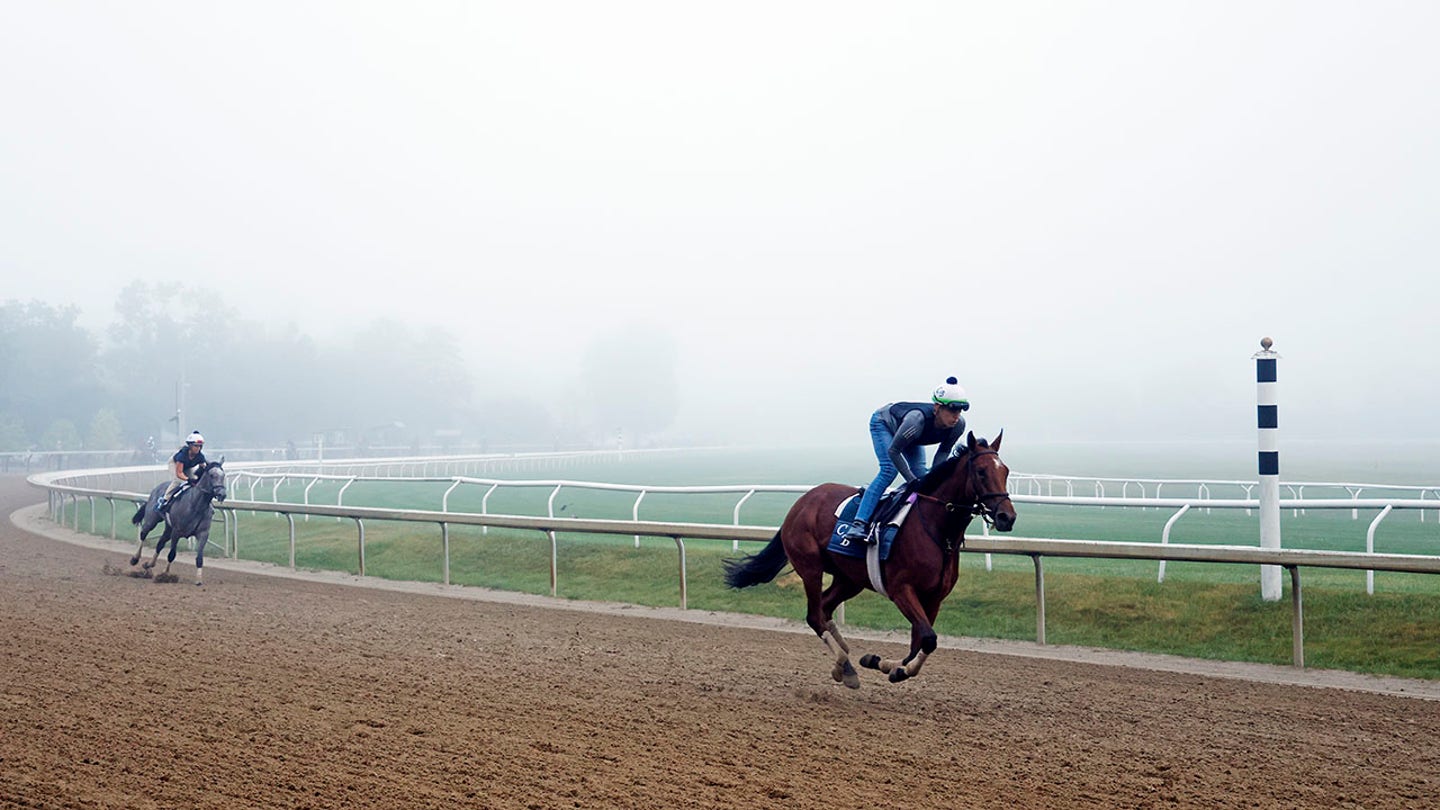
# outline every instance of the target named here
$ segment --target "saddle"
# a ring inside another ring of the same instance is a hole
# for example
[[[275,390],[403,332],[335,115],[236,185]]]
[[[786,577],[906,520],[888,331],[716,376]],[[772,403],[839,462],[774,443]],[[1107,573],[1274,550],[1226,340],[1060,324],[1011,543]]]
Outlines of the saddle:
[[[909,507],[914,502],[912,485],[907,484],[884,496],[875,511],[871,521],[872,531],[878,534],[879,560],[887,560],[894,540],[909,511]],[[867,545],[846,540],[845,535],[857,512],[864,489],[841,502],[836,511],[836,524],[827,546],[828,551],[841,556],[862,557],[866,555]]]
[[[168,509],[193,487],[193,481],[187,481],[180,486],[169,498],[165,498],[163,492],[157,501],[156,508],[159,513],[164,514],[168,514]]]
[[[872,525],[886,525],[911,501],[910,494],[918,488],[919,478],[911,481],[907,481],[894,491],[883,495],[872,517]],[[863,496],[864,490],[859,493]]]

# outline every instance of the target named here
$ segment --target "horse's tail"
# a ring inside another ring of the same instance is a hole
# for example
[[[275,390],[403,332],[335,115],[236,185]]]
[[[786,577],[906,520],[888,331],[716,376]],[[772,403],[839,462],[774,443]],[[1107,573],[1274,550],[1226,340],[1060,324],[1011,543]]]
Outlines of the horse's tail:
[[[787,564],[788,560],[781,538],[781,534],[778,530],[770,542],[759,552],[739,558],[722,560],[725,582],[729,587],[738,589],[772,581]]]
[[[146,502],[141,502],[132,518],[132,524],[138,525],[142,523],[148,503],[148,499]]]

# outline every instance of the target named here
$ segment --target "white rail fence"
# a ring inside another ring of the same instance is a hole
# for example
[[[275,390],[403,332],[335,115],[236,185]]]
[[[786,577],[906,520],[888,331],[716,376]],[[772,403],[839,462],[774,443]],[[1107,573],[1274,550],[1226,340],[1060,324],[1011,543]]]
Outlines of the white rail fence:
[[[695,539],[763,542],[775,535],[776,527],[740,524],[740,507],[757,492],[801,493],[807,486],[647,487],[568,481],[502,481],[456,477],[402,480],[450,483],[437,511],[281,502],[275,499],[280,485],[271,484],[271,502],[228,500],[216,510],[223,523],[221,547],[228,557],[238,557],[240,541],[240,512],[273,513],[286,517],[289,528],[290,567],[295,567],[295,516],[321,516],[356,522],[358,574],[365,576],[365,520],[438,525],[442,550],[442,582],[450,584],[449,526],[462,525],[532,530],[544,533],[550,543],[550,583],[552,596],[558,593],[558,531],[670,538],[678,549],[679,607],[688,608],[688,576],[685,539]],[[1396,509],[1434,509],[1438,502],[1424,499],[1289,499],[1281,507],[1296,509],[1381,509],[1370,525],[1365,553],[1292,549],[1262,549],[1252,546],[1170,544],[1167,535],[1175,522],[1194,507],[1253,510],[1258,504],[1252,499],[1069,497],[1016,493],[1015,502],[1178,509],[1167,523],[1161,543],[1123,543],[1067,539],[967,537],[964,553],[1022,555],[1033,560],[1037,608],[1036,642],[1045,644],[1044,557],[1152,560],[1163,564],[1172,561],[1277,565],[1290,572],[1292,587],[1292,662],[1303,668],[1303,609],[1300,567],[1367,570],[1367,589],[1373,592],[1374,571],[1440,574],[1440,556],[1373,553],[1374,528]],[[110,538],[117,539],[117,501],[140,504],[148,495],[98,484],[137,474],[155,477],[153,467],[90,471],[83,474],[44,473],[30,476],[30,483],[48,490],[51,519],[63,525],[69,512],[76,530],[80,531],[80,497],[89,500],[90,532],[96,533],[96,497],[110,502]],[[639,506],[646,492],[744,492],[734,508],[731,525],[639,520]],[[545,517],[448,511],[448,498],[455,488],[468,483],[488,487],[487,495],[499,486],[540,486],[552,488]],[[636,492],[631,521],[556,517],[555,496],[565,487]],[[296,473],[237,470],[237,484],[243,476],[253,480],[252,489],[272,476],[303,477]],[[347,480],[341,491],[364,476],[322,476],[310,474],[306,492],[318,480]]]
[[[632,493],[631,519],[639,522],[641,502],[650,494],[740,494],[733,508],[731,525],[742,525],[741,510],[756,494],[803,494],[811,485],[643,486],[567,480],[515,480],[462,477],[407,478],[299,473],[268,473],[240,470],[236,479],[249,481],[250,501],[256,501],[256,489],[263,483],[270,483],[270,503],[279,503],[279,489],[291,480],[305,483],[301,504],[309,506],[311,489],[321,482],[342,482],[334,503],[343,505],[345,491],[358,482],[449,484],[440,499],[440,512],[449,512],[450,495],[462,486],[484,487],[479,515],[489,514],[489,498],[499,489],[549,488],[546,517],[556,518],[555,502],[563,489]],[[1130,497],[1123,495],[1074,496],[1074,480],[1048,475],[1049,482],[1065,481],[1067,494],[1013,494],[1012,499],[1018,503],[1176,510],[1164,525],[1159,542],[1169,544],[1174,524],[1194,507],[1209,509],[1244,509],[1248,515],[1259,503],[1254,499],[1221,499],[1209,497],[1211,487],[1244,486],[1246,482],[1139,479],[1087,479],[1103,490],[1104,481],[1154,487],[1155,497]],[[1349,499],[1311,499],[1295,498],[1281,501],[1282,508],[1291,508],[1297,515],[1308,509],[1329,510],[1349,509],[1355,520],[1361,508],[1380,510],[1366,531],[1366,553],[1374,553],[1375,533],[1381,522],[1396,510],[1417,510],[1423,523],[1425,510],[1440,507],[1440,500],[1426,501],[1423,496],[1434,488],[1363,484],[1302,483],[1288,486],[1301,493],[1306,485],[1315,488],[1343,488],[1350,492]],[[1358,496],[1367,488],[1377,491],[1391,491],[1420,494],[1418,498],[1363,499]],[[1160,498],[1159,494],[1167,483],[1174,489],[1187,485],[1197,489],[1197,498]],[[1157,581],[1164,582],[1166,564],[1163,558],[1158,565]],[[1367,573],[1367,593],[1374,593],[1374,571]],[[1034,488],[1033,476],[1022,480],[1027,488]],[[642,537],[638,534],[633,538],[638,549]],[[982,535],[988,535],[988,527],[981,523]],[[987,571],[992,561],[986,556]],[[739,550],[738,538],[732,548]]]

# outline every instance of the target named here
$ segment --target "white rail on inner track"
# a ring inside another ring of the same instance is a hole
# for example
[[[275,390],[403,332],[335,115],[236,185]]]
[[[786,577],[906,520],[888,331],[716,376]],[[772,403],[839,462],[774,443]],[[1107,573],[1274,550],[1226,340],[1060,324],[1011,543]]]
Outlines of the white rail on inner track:
[[[1258,548],[1250,546],[1123,543],[1059,539],[1009,538],[1004,540],[967,536],[963,553],[1025,555],[1033,560],[1037,606],[1037,643],[1045,643],[1045,591],[1042,559],[1047,556],[1278,565],[1290,571],[1292,586],[1292,663],[1304,667],[1301,566],[1440,574],[1440,556]],[[679,552],[680,608],[688,608],[685,538],[743,541],[769,541],[776,527],[630,521],[502,515],[236,501],[216,505],[223,524],[224,551],[230,557],[238,556],[240,511],[279,513],[287,517],[290,534],[290,563],[293,568],[295,556],[294,514],[316,515],[355,520],[357,526],[359,575],[365,576],[365,519],[439,524],[444,554],[443,581],[449,585],[449,524],[529,529],[545,532],[550,542],[551,595],[557,594],[558,569],[557,531],[671,537]],[[52,473],[32,475],[28,481],[48,491],[52,518],[63,526],[66,517],[65,498],[71,499],[75,529],[79,531],[79,497],[89,499],[91,531],[95,532],[95,497],[105,498],[110,503],[112,540],[116,537],[116,499],[142,504],[148,494],[68,485],[56,480],[79,476]],[[1351,499],[1303,501],[1307,508],[1377,507],[1384,510],[1371,525],[1370,537],[1376,524],[1395,508],[1432,508],[1422,500],[1402,501]],[[1167,526],[1194,505],[1193,500],[1141,499],[1145,505],[1178,507],[1180,511]],[[1203,506],[1219,508],[1254,508],[1254,500],[1201,500]],[[1071,498],[1064,501],[1073,505],[1119,505],[1111,498]],[[1016,495],[1013,499],[1023,502],[1046,502],[1042,498]]]

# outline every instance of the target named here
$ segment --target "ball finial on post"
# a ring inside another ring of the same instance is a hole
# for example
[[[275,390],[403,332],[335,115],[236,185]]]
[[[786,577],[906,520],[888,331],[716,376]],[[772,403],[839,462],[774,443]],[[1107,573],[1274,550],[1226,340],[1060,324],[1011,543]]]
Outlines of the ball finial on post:
[[[1269,351],[1273,345],[1273,341],[1270,337],[1266,336],[1261,338],[1260,344],[1263,350]]]

